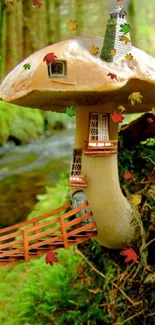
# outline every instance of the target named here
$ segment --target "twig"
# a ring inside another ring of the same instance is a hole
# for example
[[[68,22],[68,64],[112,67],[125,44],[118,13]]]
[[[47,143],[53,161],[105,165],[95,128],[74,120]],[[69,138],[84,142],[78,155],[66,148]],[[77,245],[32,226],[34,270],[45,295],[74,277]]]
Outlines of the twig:
[[[112,283],[122,294],[132,305],[136,305],[135,304],[129,296],[128,298],[128,295],[120,288],[112,281]]]
[[[155,166],[155,162],[149,157],[142,157],[142,159],[149,159]]]
[[[138,316],[144,312],[143,310],[141,311],[140,312],[135,314],[132,316],[131,316],[121,323],[120,325],[124,325],[125,323]]]
[[[103,273],[96,269],[94,265],[86,258],[87,257],[83,255],[81,251],[79,251],[75,246],[75,252],[80,255],[91,268],[98,274],[105,279],[106,279],[106,277]]]
[[[154,238],[147,243],[146,244],[146,245],[142,247],[141,251],[142,251],[148,247],[149,245],[155,241],[155,238]]]

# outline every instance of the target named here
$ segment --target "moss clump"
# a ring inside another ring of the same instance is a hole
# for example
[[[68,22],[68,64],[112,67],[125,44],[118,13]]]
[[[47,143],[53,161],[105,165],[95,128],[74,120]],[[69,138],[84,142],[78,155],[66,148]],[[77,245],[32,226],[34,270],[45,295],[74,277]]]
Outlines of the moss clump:
[[[113,61],[113,57],[110,52],[114,47],[115,43],[115,38],[116,30],[117,20],[115,19],[109,19],[108,21],[106,30],[105,34],[104,41],[101,52],[100,57],[103,61],[111,62]]]

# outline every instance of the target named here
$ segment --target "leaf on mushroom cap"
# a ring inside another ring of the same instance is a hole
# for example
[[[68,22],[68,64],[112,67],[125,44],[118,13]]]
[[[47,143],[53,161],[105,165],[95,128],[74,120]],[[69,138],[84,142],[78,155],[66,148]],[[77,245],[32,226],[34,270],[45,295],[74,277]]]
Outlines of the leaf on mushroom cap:
[[[42,49],[31,55],[18,65],[5,77],[0,86],[0,98],[11,103],[27,107],[38,108],[45,110],[49,110],[65,112],[67,106],[74,105],[75,109],[78,105],[85,106],[102,104],[113,99],[116,104],[126,106],[126,113],[151,111],[155,101],[155,60],[144,52],[132,46],[132,54],[134,58],[134,69],[131,70],[128,66],[127,61],[122,55],[116,62],[108,63],[100,59],[100,54],[103,42],[103,37],[74,37],[73,39],[65,40]],[[47,66],[42,59],[49,53],[54,53],[58,60],[66,60],[67,64],[67,76],[59,78],[49,78]],[[139,92],[144,97],[141,104],[132,105],[128,97],[135,92]],[[89,49],[93,43],[100,50],[96,57],[89,53]],[[117,75],[119,81],[107,77],[108,72]],[[22,66],[29,61],[31,69],[25,71]]]

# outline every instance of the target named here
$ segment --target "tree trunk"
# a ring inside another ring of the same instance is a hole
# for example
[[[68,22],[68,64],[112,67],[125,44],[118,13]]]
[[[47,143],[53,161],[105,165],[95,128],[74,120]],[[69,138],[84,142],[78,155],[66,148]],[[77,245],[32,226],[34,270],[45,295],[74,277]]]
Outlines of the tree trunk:
[[[82,0],[76,0],[76,18],[78,25],[78,27],[76,31],[76,36],[81,36],[83,27],[83,13]]]
[[[32,1],[30,0],[29,0],[21,2],[23,3],[22,10],[23,8],[23,40],[22,53],[22,57],[25,58],[31,54],[33,50],[32,41],[32,33],[33,31],[31,30],[32,24]],[[37,9],[36,7],[35,9]]]
[[[4,0],[1,0],[0,5],[0,55],[2,56],[0,60],[0,80],[3,76],[3,75],[5,64],[5,42],[4,42],[6,31],[6,22],[5,24],[6,13],[5,15],[6,8]]]
[[[61,0],[54,0],[54,27],[55,25],[54,34],[54,43],[56,43],[60,41],[61,39],[60,24],[60,5]]]
[[[47,34],[47,45],[51,45],[52,43],[53,33],[52,18],[51,2],[50,0],[46,0],[46,18]]]
[[[131,42],[133,46],[137,46],[136,24],[136,16],[135,7],[134,0],[128,0],[128,21],[130,24],[130,28],[131,28],[130,32],[131,38]]]
[[[16,10],[15,6],[7,6],[6,11],[6,72],[8,72],[15,66],[16,62],[17,43],[16,24],[15,14],[16,14],[15,10]]]

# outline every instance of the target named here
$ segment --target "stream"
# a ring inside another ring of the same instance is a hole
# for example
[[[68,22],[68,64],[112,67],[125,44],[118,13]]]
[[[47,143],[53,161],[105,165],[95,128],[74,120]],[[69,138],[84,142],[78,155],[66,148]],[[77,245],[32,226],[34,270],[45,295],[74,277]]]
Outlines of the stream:
[[[33,208],[36,202],[37,202],[36,195],[45,193],[45,186],[54,186],[59,181],[61,173],[69,170],[72,156],[72,149],[74,145],[74,129],[65,129],[67,130],[56,131],[53,135],[48,137],[42,136],[36,141],[32,143],[20,146],[16,146],[13,142],[8,142],[2,147],[0,147],[0,227],[11,225],[17,222],[25,220],[27,216]]]

